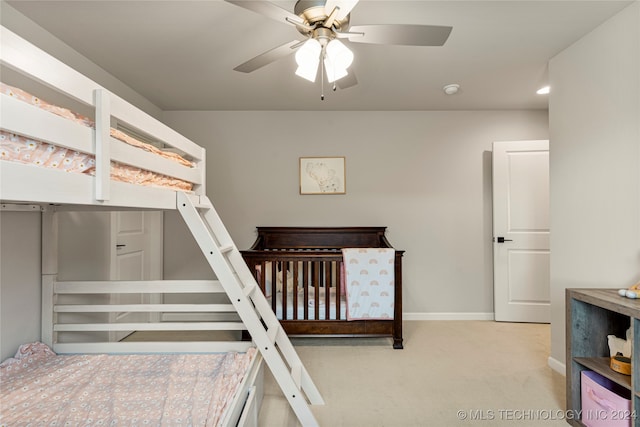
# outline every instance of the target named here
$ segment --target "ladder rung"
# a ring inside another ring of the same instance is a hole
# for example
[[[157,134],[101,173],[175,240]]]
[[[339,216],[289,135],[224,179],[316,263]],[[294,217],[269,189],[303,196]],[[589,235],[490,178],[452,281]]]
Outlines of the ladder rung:
[[[232,251],[234,247],[233,245],[229,245],[225,246],[221,246],[220,249],[221,253],[226,253]]]
[[[282,328],[278,319],[274,317],[273,316],[270,322],[265,320],[266,321],[265,326],[267,329],[267,335],[271,342],[275,343],[278,333],[278,331]]]
[[[269,341],[273,344],[275,344],[279,330],[280,330],[280,325],[278,324],[268,329],[267,334]]]
[[[292,367],[291,374],[292,378],[296,385],[300,388],[301,383],[302,369],[302,365],[297,365]]]
[[[251,283],[244,288],[244,293],[246,297],[250,296],[256,291],[257,287],[258,286],[254,283]]]
[[[207,210],[211,210],[213,207],[213,206],[208,198],[205,201],[201,200],[197,206],[194,206],[198,209],[201,209],[207,211]]]

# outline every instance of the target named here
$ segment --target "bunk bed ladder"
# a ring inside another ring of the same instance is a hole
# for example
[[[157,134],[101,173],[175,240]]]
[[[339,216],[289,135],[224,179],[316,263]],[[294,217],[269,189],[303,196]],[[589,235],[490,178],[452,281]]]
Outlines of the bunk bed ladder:
[[[257,283],[217,213],[207,198],[201,195],[201,203],[198,209],[184,193],[178,193],[177,207],[208,262],[230,299],[302,426],[318,426],[318,424],[308,404],[323,405],[324,401],[268,302],[258,287]]]

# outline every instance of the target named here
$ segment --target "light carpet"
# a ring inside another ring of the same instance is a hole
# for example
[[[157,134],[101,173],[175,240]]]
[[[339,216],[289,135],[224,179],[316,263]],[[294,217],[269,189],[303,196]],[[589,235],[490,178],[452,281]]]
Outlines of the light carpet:
[[[292,339],[298,353],[326,402],[324,406],[313,406],[312,410],[321,426],[369,427],[450,426],[565,426],[565,378],[548,367],[547,360],[550,353],[550,326],[545,324],[503,323],[487,321],[405,321],[404,326],[404,350],[393,350],[389,338],[316,338]],[[261,426],[293,426],[297,424],[295,416],[270,373],[266,369],[265,396],[259,418]]]

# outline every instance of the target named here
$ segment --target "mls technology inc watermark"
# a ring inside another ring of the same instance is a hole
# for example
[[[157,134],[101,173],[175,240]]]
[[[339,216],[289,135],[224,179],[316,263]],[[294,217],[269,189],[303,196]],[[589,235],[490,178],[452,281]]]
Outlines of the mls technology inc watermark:
[[[636,419],[636,412],[629,410],[572,410],[550,409],[462,409],[457,411],[456,415],[459,420],[480,421],[538,421],[575,420],[587,420],[614,421]]]

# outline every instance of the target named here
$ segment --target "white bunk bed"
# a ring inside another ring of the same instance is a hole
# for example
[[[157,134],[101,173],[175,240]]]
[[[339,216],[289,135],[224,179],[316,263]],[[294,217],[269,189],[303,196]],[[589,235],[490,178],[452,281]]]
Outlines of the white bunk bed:
[[[261,384],[263,362],[269,367],[302,425],[318,425],[308,405],[323,404],[322,398],[261,292],[256,292],[257,284],[205,193],[205,150],[5,28],[0,26],[0,60],[2,67],[32,80],[35,86],[54,90],[70,100],[70,105],[80,104],[95,115],[92,127],[68,120],[41,107],[4,93],[0,95],[0,127],[4,135],[20,135],[34,141],[88,154],[95,160],[95,170],[92,174],[68,172],[0,159],[0,201],[3,209],[22,210],[40,209],[42,213],[42,342],[59,354],[205,353],[257,351],[239,385],[220,425],[256,425],[262,395]],[[147,209],[179,211],[218,279],[209,281],[160,281],[62,282],[57,279],[57,213],[59,209],[72,210],[100,209],[107,210]],[[88,333],[143,330],[184,331],[248,330],[253,341],[145,342],[93,342],[84,338]],[[235,322],[160,322],[120,323],[68,320],[70,314],[83,316],[124,311],[155,313],[178,312],[236,312],[241,320]],[[101,303],[99,298],[90,303],[78,303],[77,296],[118,294],[119,293],[163,294],[168,293],[224,293],[229,299],[229,304],[177,304],[113,305]],[[187,182],[192,189],[185,191],[114,181],[111,177],[114,162]],[[179,153],[191,163],[191,168],[127,144],[111,136],[114,127],[131,129],[162,149]],[[61,335],[75,333],[79,338],[59,340]]]

